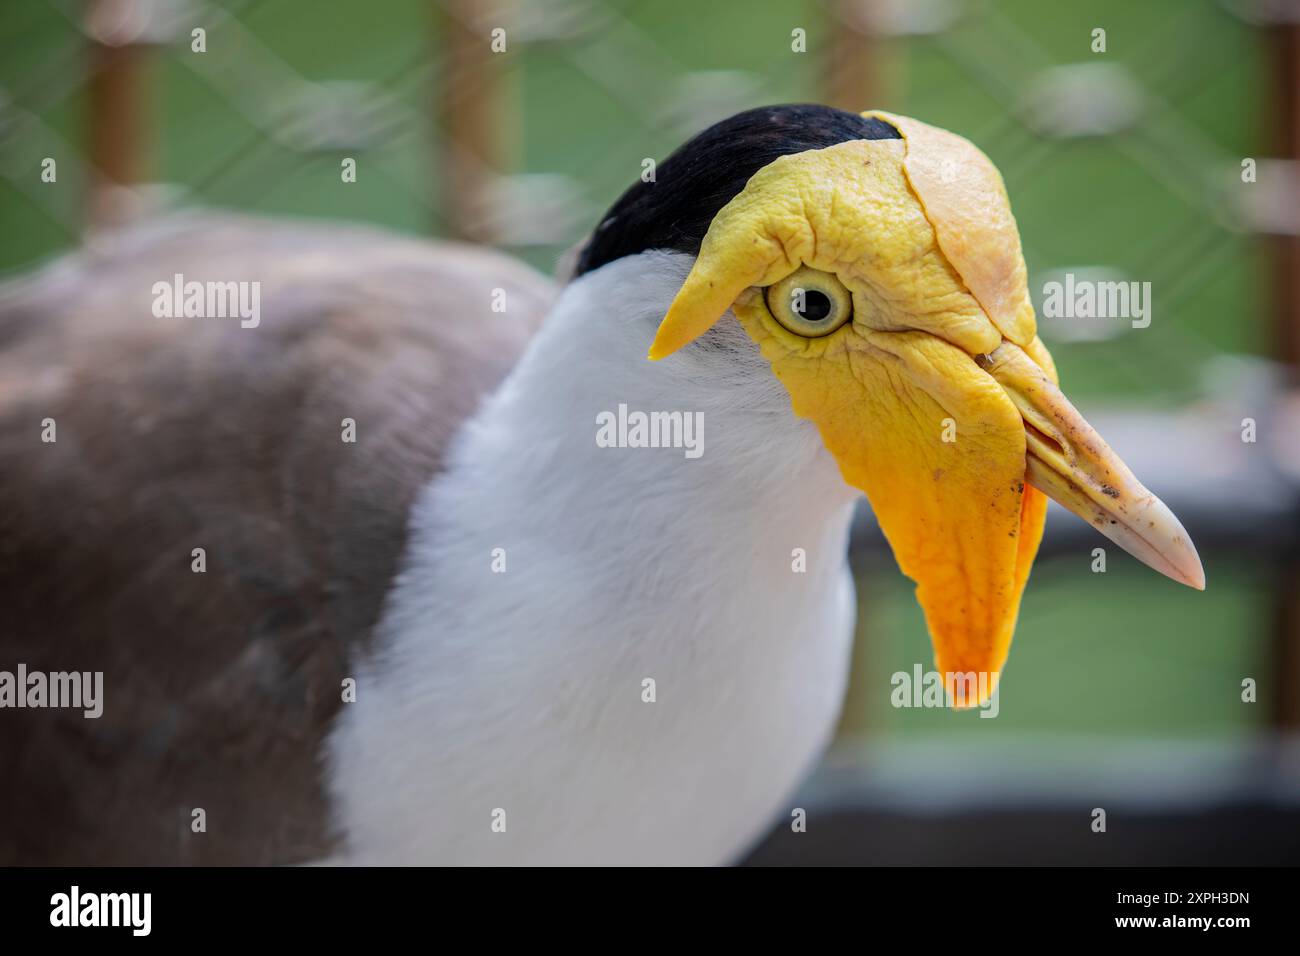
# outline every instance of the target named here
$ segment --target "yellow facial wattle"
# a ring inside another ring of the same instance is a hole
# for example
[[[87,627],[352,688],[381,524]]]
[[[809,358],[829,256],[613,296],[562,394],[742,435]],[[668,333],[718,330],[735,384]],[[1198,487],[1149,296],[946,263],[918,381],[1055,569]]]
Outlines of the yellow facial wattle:
[[[847,482],[865,492],[904,573],[914,580],[935,648],[937,667],[951,690],[955,674],[989,674],[981,684],[991,691],[1006,659],[1022,592],[1042,533],[1047,498],[1025,481],[1028,472],[1063,504],[1093,520],[1096,507],[1120,511],[1104,530],[1137,555],[1146,544],[1165,555],[1179,580],[1204,586],[1198,560],[1178,522],[1138,483],[1060,394],[1050,356],[1037,338],[1019,237],[1001,178],[985,155],[958,136],[906,118],[870,112],[898,129],[903,139],[852,141],[782,157],[758,171],[712,221],[694,266],[659,328],[649,356],[660,359],[694,340],[731,308],[788,390],[794,413],[815,423]],[[788,313],[773,315],[773,294],[803,293],[798,284],[825,291],[822,311],[841,324],[826,333]],[[1113,480],[1124,487],[1120,499],[1097,491]],[[844,321],[839,295],[852,303],[852,317]],[[1138,528],[1137,514],[1161,520]]]

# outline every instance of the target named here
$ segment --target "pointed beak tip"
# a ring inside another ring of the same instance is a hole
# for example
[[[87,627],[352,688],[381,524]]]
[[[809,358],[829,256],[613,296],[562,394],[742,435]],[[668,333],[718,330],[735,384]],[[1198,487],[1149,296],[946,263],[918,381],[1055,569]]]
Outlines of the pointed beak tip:
[[[1139,559],[1160,571],[1172,579],[1198,591],[1205,591],[1206,577],[1202,563],[1191,537],[1174,513],[1158,498],[1148,492],[1149,504],[1144,508],[1146,524],[1154,533],[1149,541],[1160,563],[1155,563],[1138,555]]]
[[[1204,591],[1206,587],[1206,576],[1198,554],[1190,539],[1186,539],[1187,553],[1182,569],[1182,583],[1198,591]]]
[[[1196,548],[1187,532],[1171,510],[1159,499],[1147,493],[1150,504],[1141,509],[1134,522],[1126,527],[1112,524],[1098,529],[1140,561],[1172,580],[1198,591],[1205,591],[1206,576]]]

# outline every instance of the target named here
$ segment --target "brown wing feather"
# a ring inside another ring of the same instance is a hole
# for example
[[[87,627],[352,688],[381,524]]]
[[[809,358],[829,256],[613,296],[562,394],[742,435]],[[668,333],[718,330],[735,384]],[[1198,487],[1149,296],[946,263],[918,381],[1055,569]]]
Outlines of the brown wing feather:
[[[104,714],[97,720],[61,710],[0,710],[0,863],[270,863],[314,859],[331,847],[319,763],[320,741],[338,710],[351,651],[368,637],[403,548],[408,507],[434,473],[452,432],[512,366],[553,296],[550,282],[502,255],[468,247],[424,243],[357,228],[202,215],[141,229],[0,290],[0,669],[104,671]],[[155,319],[151,287],[179,272],[188,279],[261,281],[261,326],[242,330],[237,319]],[[206,549],[207,573],[191,571],[191,551]],[[192,810],[206,810],[207,833],[191,832]],[[341,441],[343,418],[356,420],[356,444]],[[56,420],[57,442],[40,441],[45,418]],[[495,288],[506,290],[506,312],[489,308]]]

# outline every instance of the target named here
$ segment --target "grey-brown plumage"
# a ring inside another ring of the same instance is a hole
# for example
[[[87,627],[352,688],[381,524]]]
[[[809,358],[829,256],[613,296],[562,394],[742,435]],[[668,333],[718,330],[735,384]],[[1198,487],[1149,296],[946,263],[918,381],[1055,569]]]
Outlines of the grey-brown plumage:
[[[350,652],[369,635],[402,552],[408,507],[435,472],[450,435],[511,367],[551,301],[552,283],[502,255],[475,248],[419,242],[361,228],[206,215],[184,217],[138,229],[0,290],[0,669],[104,671],[104,713],[97,721],[72,710],[0,710],[0,864],[294,862],[324,856],[331,846],[319,761],[321,737],[340,707]],[[177,273],[197,281],[261,281],[261,326],[241,329],[238,318],[154,318],[151,287]],[[206,811],[207,833],[192,833],[193,809]],[[356,420],[356,444],[341,440],[345,417]],[[58,441],[42,442],[42,420],[54,419]],[[206,549],[206,573],[192,571],[194,548]],[[505,289],[506,312],[492,311],[493,289]]]

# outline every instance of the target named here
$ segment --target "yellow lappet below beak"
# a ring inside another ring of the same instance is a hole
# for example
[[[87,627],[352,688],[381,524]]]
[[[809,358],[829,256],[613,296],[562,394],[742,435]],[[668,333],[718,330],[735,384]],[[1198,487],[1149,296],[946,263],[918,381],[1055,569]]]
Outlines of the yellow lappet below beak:
[[[982,686],[991,694],[1008,652],[1021,597],[1043,530],[1047,494],[1157,571],[1200,590],[1205,578],[1195,548],[1176,517],[1138,481],[1057,388],[1055,367],[1037,335],[1019,236],[1000,175],[986,156],[964,138],[905,117],[869,112],[899,130],[902,140],[856,140],[782,157],[758,171],[712,221],[696,262],[658,330],[649,358],[663,359],[701,335],[731,308],[789,391],[794,413],[815,423],[847,482],[865,492],[903,572],[914,580],[934,646],[937,665],[956,707],[983,703],[960,693],[961,687]],[[766,289],[797,272],[852,305],[852,317],[821,335],[777,315]],[[968,674],[989,676],[972,686]]]

